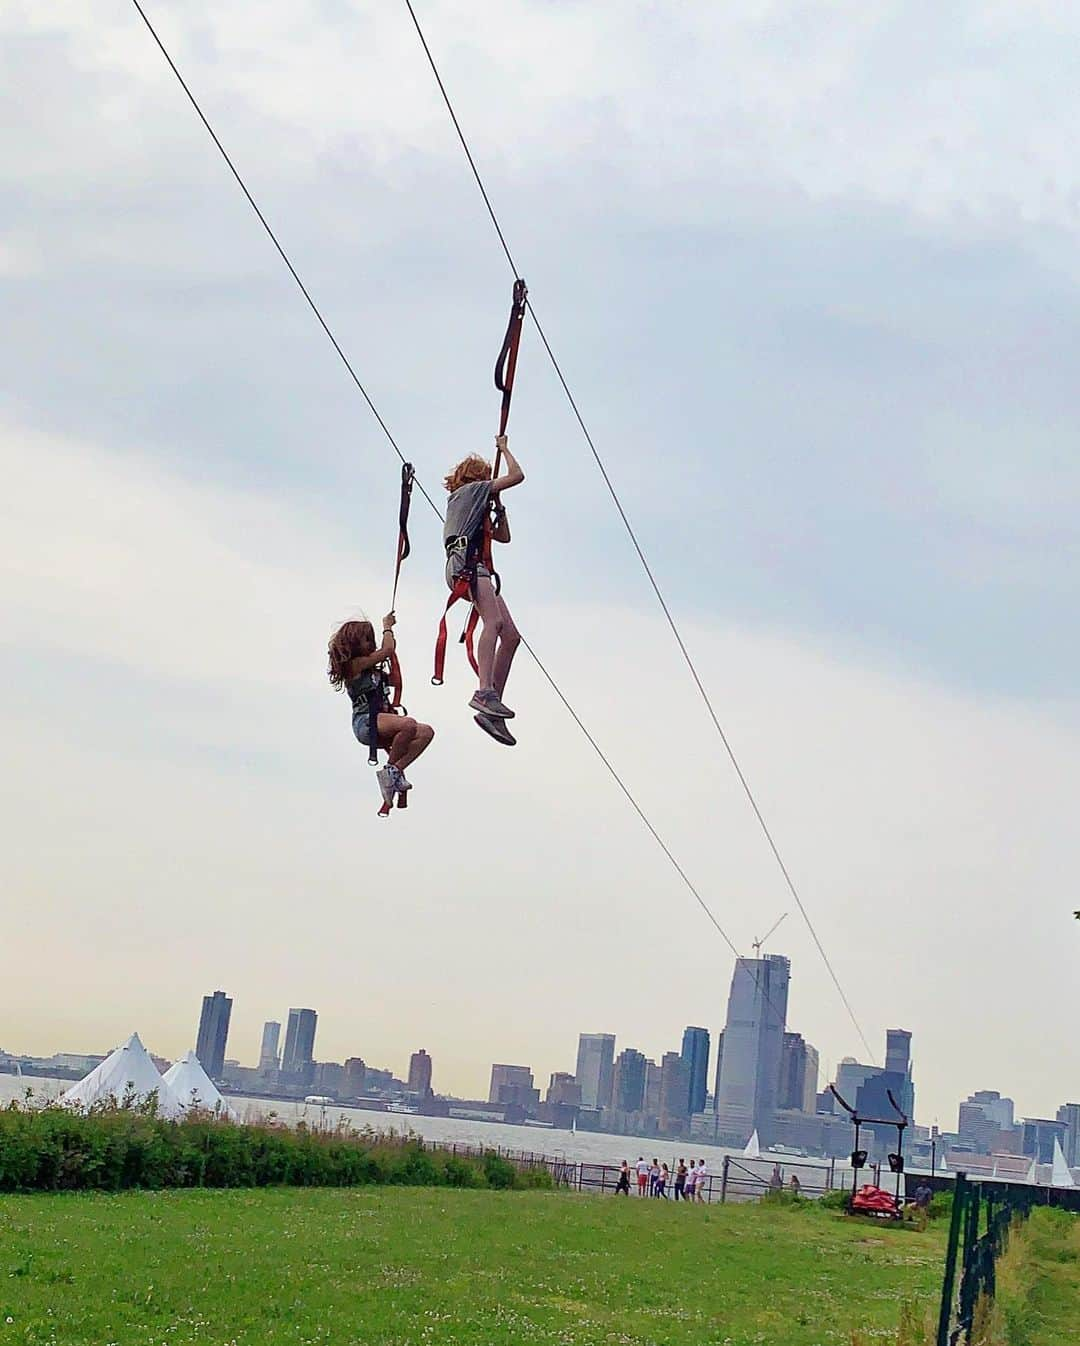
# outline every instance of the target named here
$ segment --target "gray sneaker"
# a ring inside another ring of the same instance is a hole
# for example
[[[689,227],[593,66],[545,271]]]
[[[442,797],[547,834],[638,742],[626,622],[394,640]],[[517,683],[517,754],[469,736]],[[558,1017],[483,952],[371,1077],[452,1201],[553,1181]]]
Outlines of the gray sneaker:
[[[494,691],[478,690],[470,700],[469,707],[480,713],[501,719],[507,719],[514,718],[515,712],[509,708],[502,702]]]
[[[507,728],[503,720],[493,715],[478,713],[474,717],[475,722],[487,733],[497,741],[507,746],[514,746],[517,741]]]
[[[386,767],[377,771],[376,778],[384,803],[389,806],[396,791],[392,777],[390,768]]]

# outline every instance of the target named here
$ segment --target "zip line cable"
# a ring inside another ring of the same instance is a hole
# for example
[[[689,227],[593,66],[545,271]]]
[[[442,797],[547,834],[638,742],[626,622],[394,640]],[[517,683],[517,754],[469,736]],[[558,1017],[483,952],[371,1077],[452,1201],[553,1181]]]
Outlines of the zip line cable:
[[[538,335],[641,564],[683,658],[769,847],[845,1008],[872,1061],[876,1058],[828,956],[710,698],[654,573],[547,337],[530,298],[528,303]],[[404,0],[405,4],[505,256],[516,280],[520,275],[472,153],[411,0]]]
[[[378,425],[403,464],[406,459],[319,308],[294,266],[152,24],[139,0],[132,0],[133,5],[258,219],[353,382],[359,390]],[[605,753],[540,657],[523,636],[522,643],[540,672],[582,733],[626,799],[709,920],[736,958],[738,966],[743,966],[741,954],[690,877],[641,806],[617,769]],[[442,512],[417,478],[413,479],[438,519],[443,520]],[[782,1019],[777,1008],[765,997],[766,1004]]]

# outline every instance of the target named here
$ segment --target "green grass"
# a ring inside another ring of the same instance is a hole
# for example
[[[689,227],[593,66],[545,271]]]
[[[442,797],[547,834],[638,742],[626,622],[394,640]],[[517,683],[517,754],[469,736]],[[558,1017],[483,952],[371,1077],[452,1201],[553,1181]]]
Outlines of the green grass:
[[[942,1234],[856,1223],[829,1211],[743,1205],[688,1209],[665,1203],[538,1192],[500,1192],[417,1188],[267,1189],[254,1191],[176,1191],[0,1197],[0,1345],[110,1346],[315,1344],[342,1346],[488,1346],[543,1342],[559,1346],[823,1346],[830,1343],[893,1343],[903,1303],[930,1306],[940,1289]]]
[[[1034,1210],[1027,1224],[1014,1232],[1000,1271],[995,1342],[1010,1346],[1075,1346],[1080,1337],[1080,1218],[1062,1211],[1043,1208]]]

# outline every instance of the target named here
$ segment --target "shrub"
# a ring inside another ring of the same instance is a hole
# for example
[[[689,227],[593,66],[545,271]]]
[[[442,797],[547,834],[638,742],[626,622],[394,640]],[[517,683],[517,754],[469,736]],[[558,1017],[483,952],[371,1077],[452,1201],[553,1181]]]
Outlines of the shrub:
[[[818,1203],[821,1208],[829,1210],[847,1211],[850,1194],[847,1190],[836,1189],[823,1194]]]
[[[333,1132],[314,1132],[302,1124],[292,1129],[271,1121],[260,1125],[239,1125],[204,1114],[173,1122],[156,1116],[152,1109],[95,1108],[81,1113],[54,1106],[31,1112],[16,1105],[0,1110],[0,1191],[121,1190],[127,1188],[301,1186],[348,1186],[374,1184],[507,1188],[552,1186],[546,1169],[520,1171],[492,1152],[478,1159],[425,1148],[417,1138],[399,1141],[341,1126]]]

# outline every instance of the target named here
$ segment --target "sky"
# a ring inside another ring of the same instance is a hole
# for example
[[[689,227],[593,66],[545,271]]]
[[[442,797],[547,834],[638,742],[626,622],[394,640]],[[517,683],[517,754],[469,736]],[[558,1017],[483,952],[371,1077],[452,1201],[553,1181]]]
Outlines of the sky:
[[[1031,1116],[1080,1097],[1074,868],[1080,711],[1080,396],[1073,367],[1080,328],[1080,98],[1071,67],[1080,14],[1065,4],[736,1],[724,6],[505,0],[497,22],[461,0],[431,0],[417,7],[538,312],[856,1015],[880,1058],[887,1026],[912,1029],[919,1122],[955,1126],[956,1103],[976,1088],[1000,1088]],[[438,525],[419,496],[397,613],[409,709],[437,727],[407,813],[379,822],[372,774],[323,672],[329,630],[358,609],[381,616],[392,584],[398,463],[130,5],[8,2],[1,11],[0,277],[4,357],[0,364],[0,659],[3,667],[0,1048],[104,1052],[137,1029],[152,1049],[173,1058],[192,1046],[202,994],[221,987],[235,997],[229,1053],[253,1063],[263,1021],[304,1005],[320,1011],[316,1055],[405,1070],[412,1049],[433,1054],[437,1090],[483,1095],[493,1060],[573,1070],[578,1032],[603,1030],[659,1059],[690,1023],[722,1028],[733,957],[536,669],[522,656],[508,690],[520,745],[504,752],[471,725],[465,664],[452,647],[446,687],[429,686],[428,661],[444,593]],[[403,5],[147,0],[147,9],[420,478],[438,499],[442,474],[463,453],[490,448],[499,402],[490,382],[512,282]],[[523,340],[510,434],[528,480],[510,499],[514,541],[499,565],[516,619],[741,953],[788,911],[767,949],[793,959],[789,1024],[817,1046],[826,1068],[864,1050],[733,776],[531,325]]]

